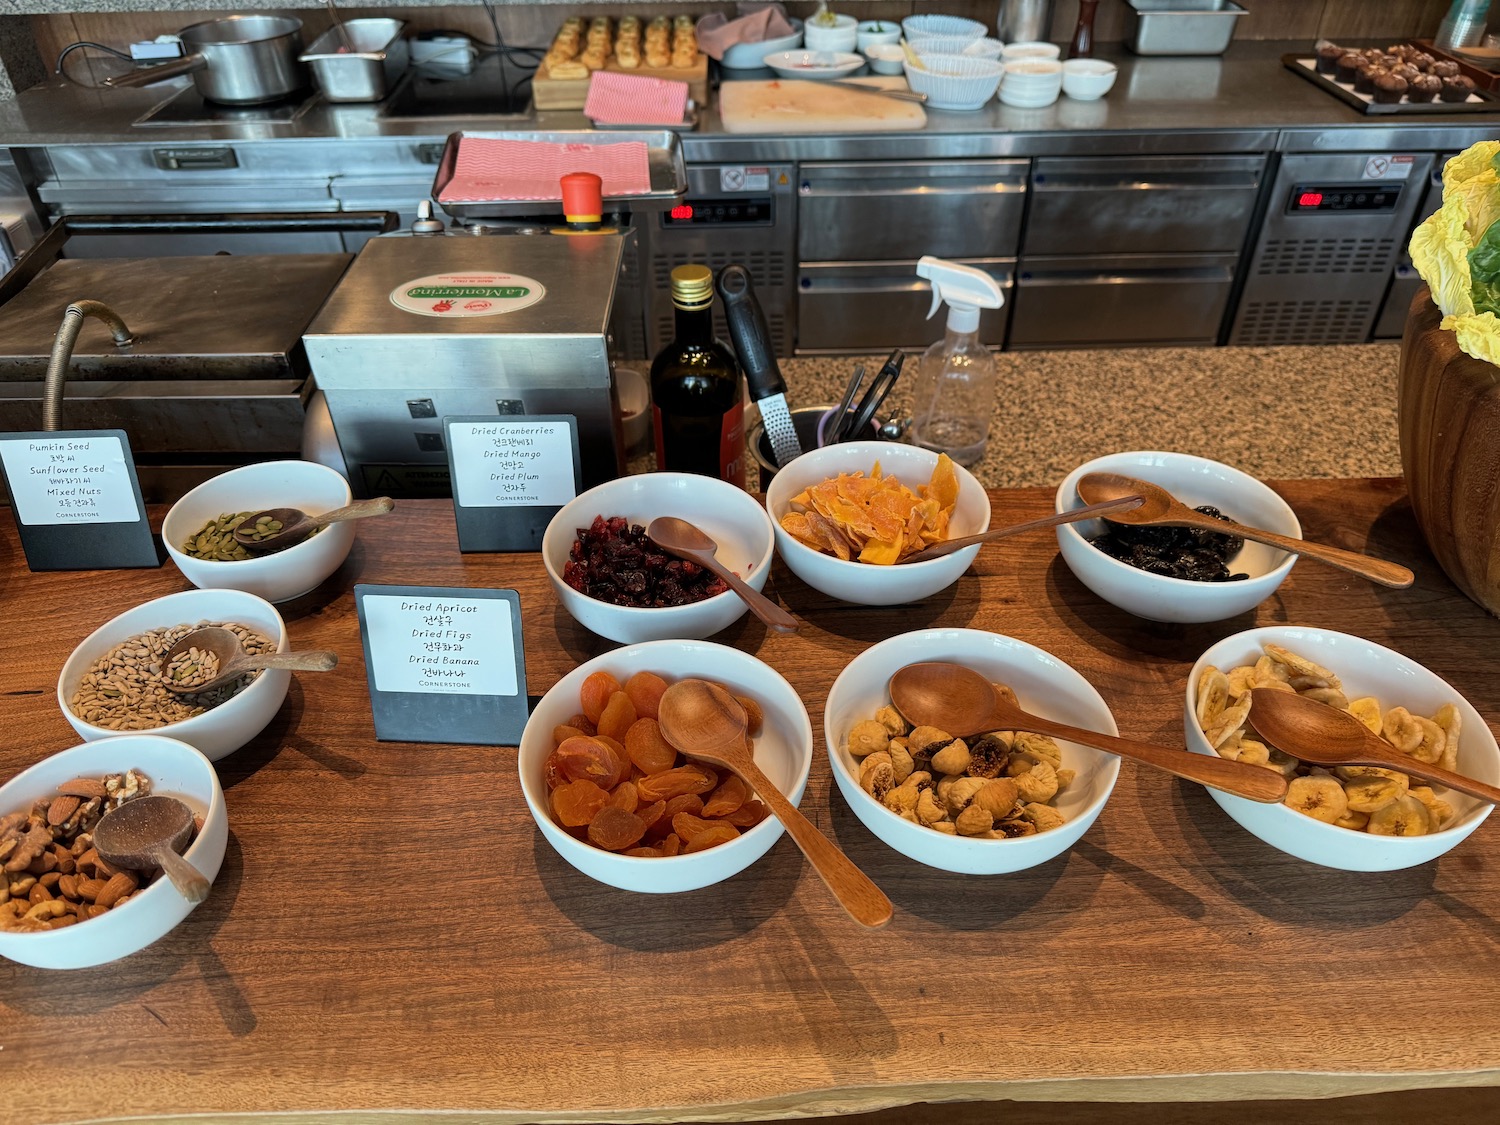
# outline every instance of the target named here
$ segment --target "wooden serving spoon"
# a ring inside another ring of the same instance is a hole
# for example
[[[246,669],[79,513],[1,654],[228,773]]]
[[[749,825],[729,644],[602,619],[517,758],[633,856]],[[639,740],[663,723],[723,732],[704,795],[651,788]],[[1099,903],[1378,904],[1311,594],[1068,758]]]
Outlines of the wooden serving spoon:
[[[328,524],[386,514],[393,509],[394,503],[389,496],[360,501],[314,516],[295,508],[276,508],[253,513],[240,522],[233,533],[235,541],[253,554],[267,554],[282,551],[298,544],[318,529]],[[259,539],[254,536],[255,525],[262,519],[280,522],[282,527],[272,534]]]
[[[776,788],[754,762],[746,740],[747,721],[743,708],[723,687],[701,680],[685,679],[670,686],[660,700],[658,718],[661,731],[668,742],[688,756],[729,769],[740,775],[776,816],[839,903],[856,922],[877,929],[890,921],[894,909],[885,894],[861,871]]]
[[[182,801],[165,795],[152,795],[128,801],[103,816],[94,830],[93,844],[101,858],[118,867],[141,871],[161,868],[182,896],[192,903],[201,903],[208,896],[210,884],[200,871],[179,854],[186,844],[194,827],[193,813]]]
[[[1185,505],[1164,488],[1139,479],[1111,472],[1092,472],[1084,475],[1078,482],[1078,493],[1087,503],[1099,503],[1125,495],[1135,494],[1143,497],[1145,502],[1137,509],[1107,514],[1104,518],[1112,522],[1134,526],[1152,525],[1188,527],[1241,537],[1322,562],[1391,588],[1407,588],[1415,579],[1410,569],[1358,553],[1302,540],[1208,516]]]
[[[1277,772],[1262,767],[1127,739],[1056,722],[1027,712],[1003,697],[983,675],[964,666],[946,662],[912,664],[895,672],[888,685],[893,704],[914,725],[931,725],[958,737],[999,730],[1020,730],[1059,738],[1127,757],[1188,780],[1255,801],[1278,804],[1286,796],[1288,781]]]
[[[1140,496],[1130,495],[1010,526],[989,530],[977,534],[942,541],[899,560],[897,566],[942,557],[972,545],[985,543],[1015,535],[1097,517],[1112,511],[1123,511],[1141,506],[1143,500]]]
[[[1399,771],[1493,803],[1500,803],[1500,789],[1405,754],[1372,732],[1354,715],[1325,703],[1292,693],[1263,688],[1252,688],[1250,717],[1255,729],[1269,744],[1303,761],[1324,766],[1364,765]]]
[[[244,651],[238,636],[227,628],[211,626],[195,629],[174,644],[162,659],[163,683],[167,690],[175,694],[199,694],[224,685],[251,671],[273,668],[303,671],[329,671],[337,665],[338,657],[335,652],[314,650],[298,652],[251,655]],[[205,682],[176,682],[167,677],[166,671],[176,658],[194,648],[213,657],[217,664],[218,672]]]
[[[657,517],[646,528],[647,537],[667,552],[702,566],[726,582],[756,616],[770,628],[783,633],[796,632],[798,621],[775,603],[748,585],[716,559],[717,542],[695,525],[677,517]]]

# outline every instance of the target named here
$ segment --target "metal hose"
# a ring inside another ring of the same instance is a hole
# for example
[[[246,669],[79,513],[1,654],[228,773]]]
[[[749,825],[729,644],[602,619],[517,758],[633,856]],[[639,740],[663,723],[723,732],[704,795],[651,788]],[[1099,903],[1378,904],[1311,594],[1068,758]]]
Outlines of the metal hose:
[[[103,303],[91,300],[82,300],[70,304],[66,309],[52,349],[45,377],[43,407],[43,430],[49,432],[61,429],[61,414],[64,386],[75,345],[85,317],[93,316],[103,321],[110,328],[116,348],[123,348],[133,343],[135,339],[120,316]]]

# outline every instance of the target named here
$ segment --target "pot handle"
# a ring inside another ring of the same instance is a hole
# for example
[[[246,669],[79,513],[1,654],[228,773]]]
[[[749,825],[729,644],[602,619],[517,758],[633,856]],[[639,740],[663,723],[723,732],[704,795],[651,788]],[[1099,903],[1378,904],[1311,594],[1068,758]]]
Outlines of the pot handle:
[[[129,88],[146,86],[174,77],[194,72],[207,67],[207,60],[202,54],[192,53],[179,59],[143,68],[136,69],[121,75],[106,77],[101,81],[101,85],[114,88]]]

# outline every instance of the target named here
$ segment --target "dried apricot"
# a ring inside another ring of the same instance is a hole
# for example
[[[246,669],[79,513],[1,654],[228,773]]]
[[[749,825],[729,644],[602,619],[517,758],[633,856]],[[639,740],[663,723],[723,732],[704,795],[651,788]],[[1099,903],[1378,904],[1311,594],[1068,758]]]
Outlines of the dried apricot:
[[[733,697],[741,706],[745,712],[747,721],[747,727],[746,732],[749,737],[757,737],[761,732],[763,724],[763,710],[757,701],[745,695],[734,695]]]
[[[712,828],[717,823],[686,812],[680,812],[673,816],[672,825],[675,832],[683,841],[689,843],[699,834]]]
[[[666,854],[658,848],[650,846],[639,846],[630,848],[624,850],[621,854],[632,857],[653,858],[658,858],[662,857]]]
[[[609,793],[593,782],[586,780],[575,780],[555,788],[550,795],[553,813],[564,827],[574,828],[588,825],[608,802]]]
[[[623,738],[630,727],[637,719],[636,709],[629,696],[623,690],[614,692],[597,722],[599,734],[619,740]]]
[[[648,837],[659,838],[673,832],[673,817],[680,812],[685,812],[696,816],[702,812],[703,804],[701,797],[695,794],[683,794],[667,800],[664,804],[662,813],[659,819],[653,822],[648,830]]]
[[[609,807],[616,807],[628,812],[635,813],[639,805],[637,788],[631,781],[625,781],[617,785],[610,794]]]
[[[637,719],[626,733],[624,741],[625,749],[632,762],[646,774],[661,773],[674,767],[677,760],[677,752],[665,739],[656,720],[649,717]]]
[[[767,808],[761,801],[754,799],[749,799],[740,808],[722,818],[726,822],[743,829],[754,826],[766,818],[769,813]]]
[[[629,759],[597,738],[576,737],[566,740],[553,752],[558,761],[557,771],[568,780],[590,780],[605,789],[612,789],[627,777],[629,772]]]
[[[654,719],[658,717],[659,702],[668,685],[666,680],[657,674],[649,672],[638,672],[630,677],[624,685],[624,689],[634,705],[638,716]]]
[[[568,779],[563,774],[561,770],[561,761],[555,749],[544,762],[544,782],[549,790],[555,789],[560,785],[565,784]]]
[[[682,843],[679,837],[674,833],[663,838],[657,846],[661,851],[664,856],[672,856],[681,853]]]
[[[703,816],[707,818],[724,817],[736,811],[746,802],[750,794],[749,788],[738,775],[730,774],[704,801]]]
[[[682,854],[692,854],[736,839],[740,833],[732,826],[721,821],[715,823],[708,829],[699,833],[685,843]]]
[[[597,730],[595,722],[581,712],[569,718],[564,725],[571,726],[589,736],[596,734]]]
[[[571,737],[587,737],[594,733],[566,724],[559,724],[553,728],[552,739],[554,747]]]
[[[649,835],[653,828],[663,820],[666,809],[666,802],[658,801],[649,805],[637,807],[635,811],[636,815],[641,818],[646,827],[646,831]],[[670,819],[665,821],[670,827]]]
[[[690,793],[701,794],[709,792],[718,785],[718,776],[712,769],[692,763],[644,777],[638,784],[641,799],[650,802]]]
[[[622,688],[619,682],[610,672],[601,670],[593,673],[586,678],[580,687],[580,704],[584,713],[592,723],[597,724],[612,696]]]
[[[632,813],[607,804],[591,820],[588,827],[588,841],[598,847],[610,851],[619,851],[634,846],[644,834],[644,823]]]
[[[595,734],[592,738],[610,747],[617,755],[628,760],[628,756],[622,742],[615,738],[602,734]]]

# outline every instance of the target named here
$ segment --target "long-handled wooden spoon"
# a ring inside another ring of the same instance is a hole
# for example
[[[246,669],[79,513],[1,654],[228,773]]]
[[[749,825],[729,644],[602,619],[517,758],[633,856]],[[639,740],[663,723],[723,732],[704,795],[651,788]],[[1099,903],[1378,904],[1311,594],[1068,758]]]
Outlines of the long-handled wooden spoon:
[[[164,687],[173,694],[196,694],[209,691],[228,683],[251,671],[272,668],[306,671],[329,671],[337,665],[338,654],[327,651],[309,651],[252,655],[245,652],[237,635],[224,627],[210,626],[193,630],[173,645],[161,662]],[[180,664],[180,669],[174,672],[173,664]],[[198,654],[196,658],[190,655],[195,648]]]
[[[670,686],[660,700],[658,716],[661,732],[668,742],[686,755],[733,770],[750,786],[781,823],[833,895],[854,921],[871,928],[883,927],[891,918],[893,909],[888,897],[861,871],[774,786],[755,763],[746,741],[747,722],[744,710],[724,688],[698,679],[685,679]]]
[[[1276,804],[1284,799],[1288,781],[1278,773],[1263,767],[1122,738],[1064,724],[1028,713],[1002,696],[982,674],[961,665],[944,662],[912,664],[895,672],[888,684],[893,704],[914,725],[931,725],[958,737],[998,730],[1018,730],[1048,735],[1127,757],[1188,780],[1255,801]]]
[[[1097,517],[1113,511],[1122,511],[1141,506],[1142,497],[1131,495],[1005,527],[995,528],[977,534],[942,541],[897,561],[906,564],[945,556],[972,545],[985,543],[1015,535]]]
[[[1331,565],[1388,587],[1405,588],[1412,584],[1414,576],[1410,569],[1358,553],[1302,540],[1208,516],[1185,505],[1164,488],[1139,479],[1111,472],[1092,472],[1084,475],[1078,482],[1078,494],[1088,503],[1100,503],[1126,495],[1140,495],[1145,502],[1133,510],[1123,510],[1108,514],[1104,518],[1112,522],[1130,525],[1149,525],[1191,527],[1252,540]]]
[[[771,600],[748,585],[716,559],[717,542],[695,525],[677,517],[657,517],[650,522],[646,529],[647,536],[665,551],[700,565],[724,580],[758,618],[769,627],[779,632],[794,632],[798,627],[797,620]]]
[[[1368,729],[1357,717],[1336,707],[1294,693],[1254,687],[1251,692],[1250,722],[1265,741],[1286,753],[1307,762],[1325,766],[1364,765],[1399,771],[1493,803],[1500,803],[1500,788],[1422,761],[1400,751]]]
[[[394,503],[389,496],[360,501],[314,516],[295,508],[277,508],[251,514],[238,524],[233,534],[236,542],[253,554],[267,554],[287,549],[301,542],[318,529],[328,524],[386,514],[393,509]]]
[[[103,816],[94,830],[93,844],[101,857],[115,866],[135,870],[162,869],[182,896],[191,903],[200,903],[208,896],[210,884],[200,871],[179,854],[192,833],[194,821],[192,811],[178,799],[163,795],[152,795],[128,801]]]

